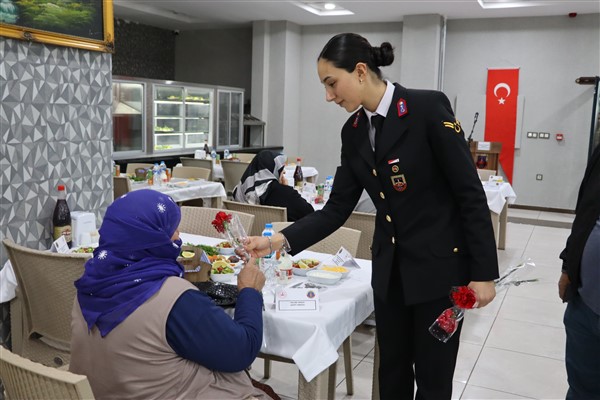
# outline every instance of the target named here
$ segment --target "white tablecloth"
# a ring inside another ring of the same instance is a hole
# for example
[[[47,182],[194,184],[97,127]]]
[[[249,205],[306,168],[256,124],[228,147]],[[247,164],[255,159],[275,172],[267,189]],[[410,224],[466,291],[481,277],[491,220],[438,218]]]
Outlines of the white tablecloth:
[[[509,183],[505,182],[498,185],[494,183],[486,182],[483,185],[487,200],[489,208],[491,211],[497,214],[500,214],[506,202],[513,205],[516,200],[516,194]]]
[[[218,197],[226,198],[226,192],[223,186],[220,182],[216,182],[201,180],[188,180],[188,186],[184,187],[174,187],[171,185],[156,187],[148,185],[146,182],[132,182],[132,190],[147,189],[152,189],[167,194],[172,197],[175,202],[180,202],[195,199],[213,198]],[[173,178],[170,183],[173,184],[181,181],[185,181],[185,179]]]
[[[372,289],[370,285],[371,275],[371,260],[356,259],[362,269],[353,269],[348,277],[320,293],[320,312],[275,312],[273,300],[265,297],[265,305],[266,309],[263,313],[264,337],[261,353],[293,359],[305,379],[309,381],[325,370],[338,359],[338,349],[344,341],[374,310]],[[181,233],[181,237],[184,243],[205,244],[211,245],[222,241],[221,239]],[[331,256],[327,254],[304,251],[295,256],[294,259],[309,258],[324,260]],[[306,277],[294,276],[290,285],[306,280]]]

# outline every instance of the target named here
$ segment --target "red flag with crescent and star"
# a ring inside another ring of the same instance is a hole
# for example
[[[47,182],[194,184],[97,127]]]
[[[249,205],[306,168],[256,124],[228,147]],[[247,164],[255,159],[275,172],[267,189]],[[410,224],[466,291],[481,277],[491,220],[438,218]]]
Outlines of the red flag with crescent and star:
[[[499,161],[510,183],[512,183],[516,129],[519,69],[488,69],[486,96],[485,140],[491,142],[501,142],[502,146]]]

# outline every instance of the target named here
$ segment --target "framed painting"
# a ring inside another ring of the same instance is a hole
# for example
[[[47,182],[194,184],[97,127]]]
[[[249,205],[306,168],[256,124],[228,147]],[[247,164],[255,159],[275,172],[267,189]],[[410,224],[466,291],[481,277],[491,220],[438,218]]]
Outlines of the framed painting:
[[[0,0],[0,35],[12,38],[97,51],[112,52],[114,48],[113,0]]]

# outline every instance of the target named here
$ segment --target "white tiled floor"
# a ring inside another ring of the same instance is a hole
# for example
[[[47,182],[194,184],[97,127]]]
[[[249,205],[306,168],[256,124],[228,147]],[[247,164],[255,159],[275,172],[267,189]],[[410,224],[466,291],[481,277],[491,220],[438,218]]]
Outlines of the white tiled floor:
[[[485,308],[467,312],[461,337],[461,344],[454,379],[453,399],[564,399],[567,388],[564,360],[564,349],[565,337],[562,317],[565,307],[557,296],[557,284],[561,263],[558,256],[564,247],[570,229],[508,223],[506,249],[498,252],[501,273],[510,267],[529,257],[536,264],[535,268],[520,272],[519,278],[538,278],[538,282],[525,284],[500,291],[494,301]],[[373,367],[374,328],[360,325],[352,336],[354,376],[354,396],[347,396],[343,368],[343,356],[338,361],[336,399],[370,399]],[[266,381],[284,399],[296,399],[298,369],[291,364],[273,363],[272,378]],[[574,215],[509,209],[509,216],[552,221],[571,222]],[[257,379],[262,378],[263,360],[258,360],[253,364],[252,375]]]

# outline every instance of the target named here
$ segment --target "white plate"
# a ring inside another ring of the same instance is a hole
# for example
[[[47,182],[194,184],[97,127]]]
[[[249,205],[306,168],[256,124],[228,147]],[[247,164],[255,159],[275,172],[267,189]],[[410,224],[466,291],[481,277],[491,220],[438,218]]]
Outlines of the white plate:
[[[336,283],[341,279],[342,275],[341,273],[330,272],[318,270],[308,271],[306,275],[308,279],[312,282],[321,284],[332,285]]]
[[[319,270],[323,270],[325,272],[341,273],[342,275],[342,279],[347,277],[350,273],[350,269],[342,266],[334,265],[325,265],[321,264],[317,267]],[[346,271],[347,272],[343,272],[329,271],[325,270],[326,267],[330,267],[334,268],[337,267],[341,267],[345,269]]]
[[[231,281],[234,278],[235,274],[236,273],[231,273],[229,274],[211,274],[210,277],[212,281],[217,282],[222,282],[222,283]]]

